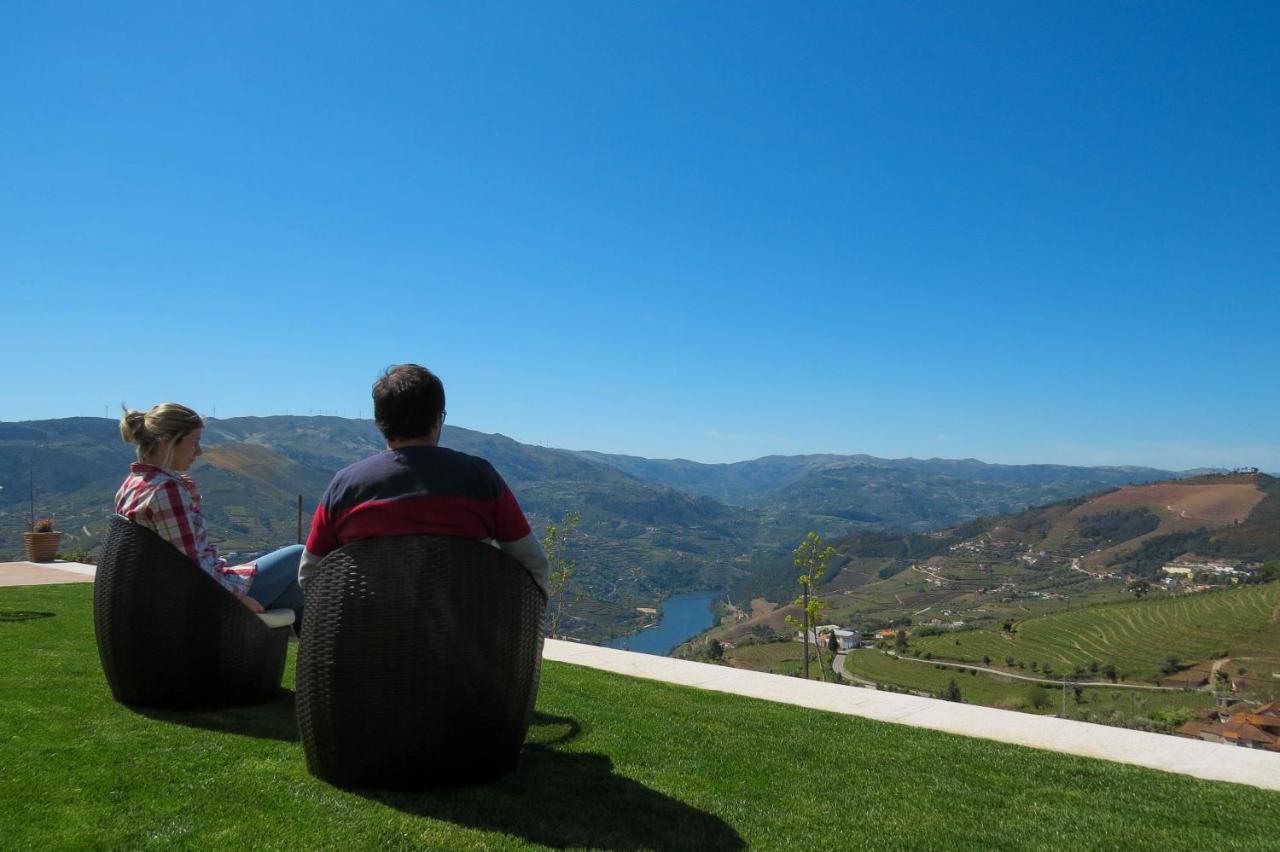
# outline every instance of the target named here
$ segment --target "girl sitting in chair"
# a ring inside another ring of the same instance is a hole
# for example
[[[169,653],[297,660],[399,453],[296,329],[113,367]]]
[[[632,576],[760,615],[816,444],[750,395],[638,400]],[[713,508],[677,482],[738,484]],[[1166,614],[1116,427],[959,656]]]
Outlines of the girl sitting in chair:
[[[126,410],[119,424],[123,441],[137,445],[137,462],[130,465],[130,472],[115,496],[115,511],[131,521],[153,530],[192,560],[255,613],[270,609],[293,609],[297,626],[301,623],[303,597],[297,581],[303,545],[283,547],[247,564],[229,566],[208,540],[201,513],[200,496],[193,480],[185,473],[202,453],[200,443],[205,422],[195,411],[177,403],[162,403],[145,412]]]

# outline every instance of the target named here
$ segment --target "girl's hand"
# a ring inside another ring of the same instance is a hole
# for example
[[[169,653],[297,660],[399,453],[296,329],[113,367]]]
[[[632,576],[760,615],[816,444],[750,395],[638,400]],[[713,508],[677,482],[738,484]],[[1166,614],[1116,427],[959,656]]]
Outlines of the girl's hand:
[[[241,602],[253,612],[256,613],[262,613],[265,607],[256,600],[247,594],[240,598]]]

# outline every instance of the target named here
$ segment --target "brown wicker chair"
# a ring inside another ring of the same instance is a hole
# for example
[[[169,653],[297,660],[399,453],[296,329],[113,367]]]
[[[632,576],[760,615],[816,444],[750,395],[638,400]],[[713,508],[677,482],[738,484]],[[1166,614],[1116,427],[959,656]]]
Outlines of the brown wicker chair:
[[[271,628],[181,552],[151,530],[114,515],[96,572],[94,592],[94,623],[101,663],[114,698],[123,703],[157,708],[191,710],[254,704],[269,701],[278,693],[285,664],[290,628]]]
[[[337,786],[382,789],[417,789],[487,782],[513,770],[525,738],[540,674],[545,597],[524,568],[497,549],[479,542],[442,536],[410,536],[357,541],[327,556],[307,581],[297,672],[298,723],[310,773]]]

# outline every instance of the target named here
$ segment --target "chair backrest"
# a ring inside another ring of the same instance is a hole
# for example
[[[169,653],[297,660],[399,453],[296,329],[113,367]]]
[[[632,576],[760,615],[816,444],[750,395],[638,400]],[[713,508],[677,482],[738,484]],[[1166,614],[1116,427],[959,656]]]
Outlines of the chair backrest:
[[[288,629],[272,630],[189,558],[157,534],[118,515],[113,517],[96,571],[94,594],[95,633],[104,672],[115,699],[124,703],[175,709],[207,708],[266,702],[278,692],[287,652]]]
[[[513,769],[526,734],[540,673],[545,597],[526,570],[496,548],[470,540],[441,536],[408,536],[357,541],[328,556],[307,580],[297,675],[299,729],[311,773],[338,786],[408,789],[482,782]]]

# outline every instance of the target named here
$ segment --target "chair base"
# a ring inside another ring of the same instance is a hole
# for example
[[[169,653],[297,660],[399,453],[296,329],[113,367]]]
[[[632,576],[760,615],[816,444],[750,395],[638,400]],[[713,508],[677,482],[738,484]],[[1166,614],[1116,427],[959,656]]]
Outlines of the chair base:
[[[113,517],[96,574],[94,589],[94,628],[103,671],[114,698],[123,704],[160,709],[199,710],[264,703],[277,696],[285,667],[290,627],[270,628],[221,585],[177,549],[150,530],[117,516]]]
[[[439,536],[411,536],[355,542],[326,557],[308,581],[297,669],[297,703],[299,730],[311,775],[343,788],[402,790],[438,788],[490,783],[516,769],[539,682],[545,598],[525,569],[496,549],[473,541]]]
[[[131,665],[117,662],[117,669],[125,672],[124,677],[117,677],[111,684],[113,699],[125,705],[158,710],[193,711],[214,710],[268,703],[280,693],[292,628],[273,628],[259,647],[264,659],[252,670],[224,671],[221,677],[211,680],[200,680],[189,676],[184,672],[171,672],[167,675],[140,660]]]

